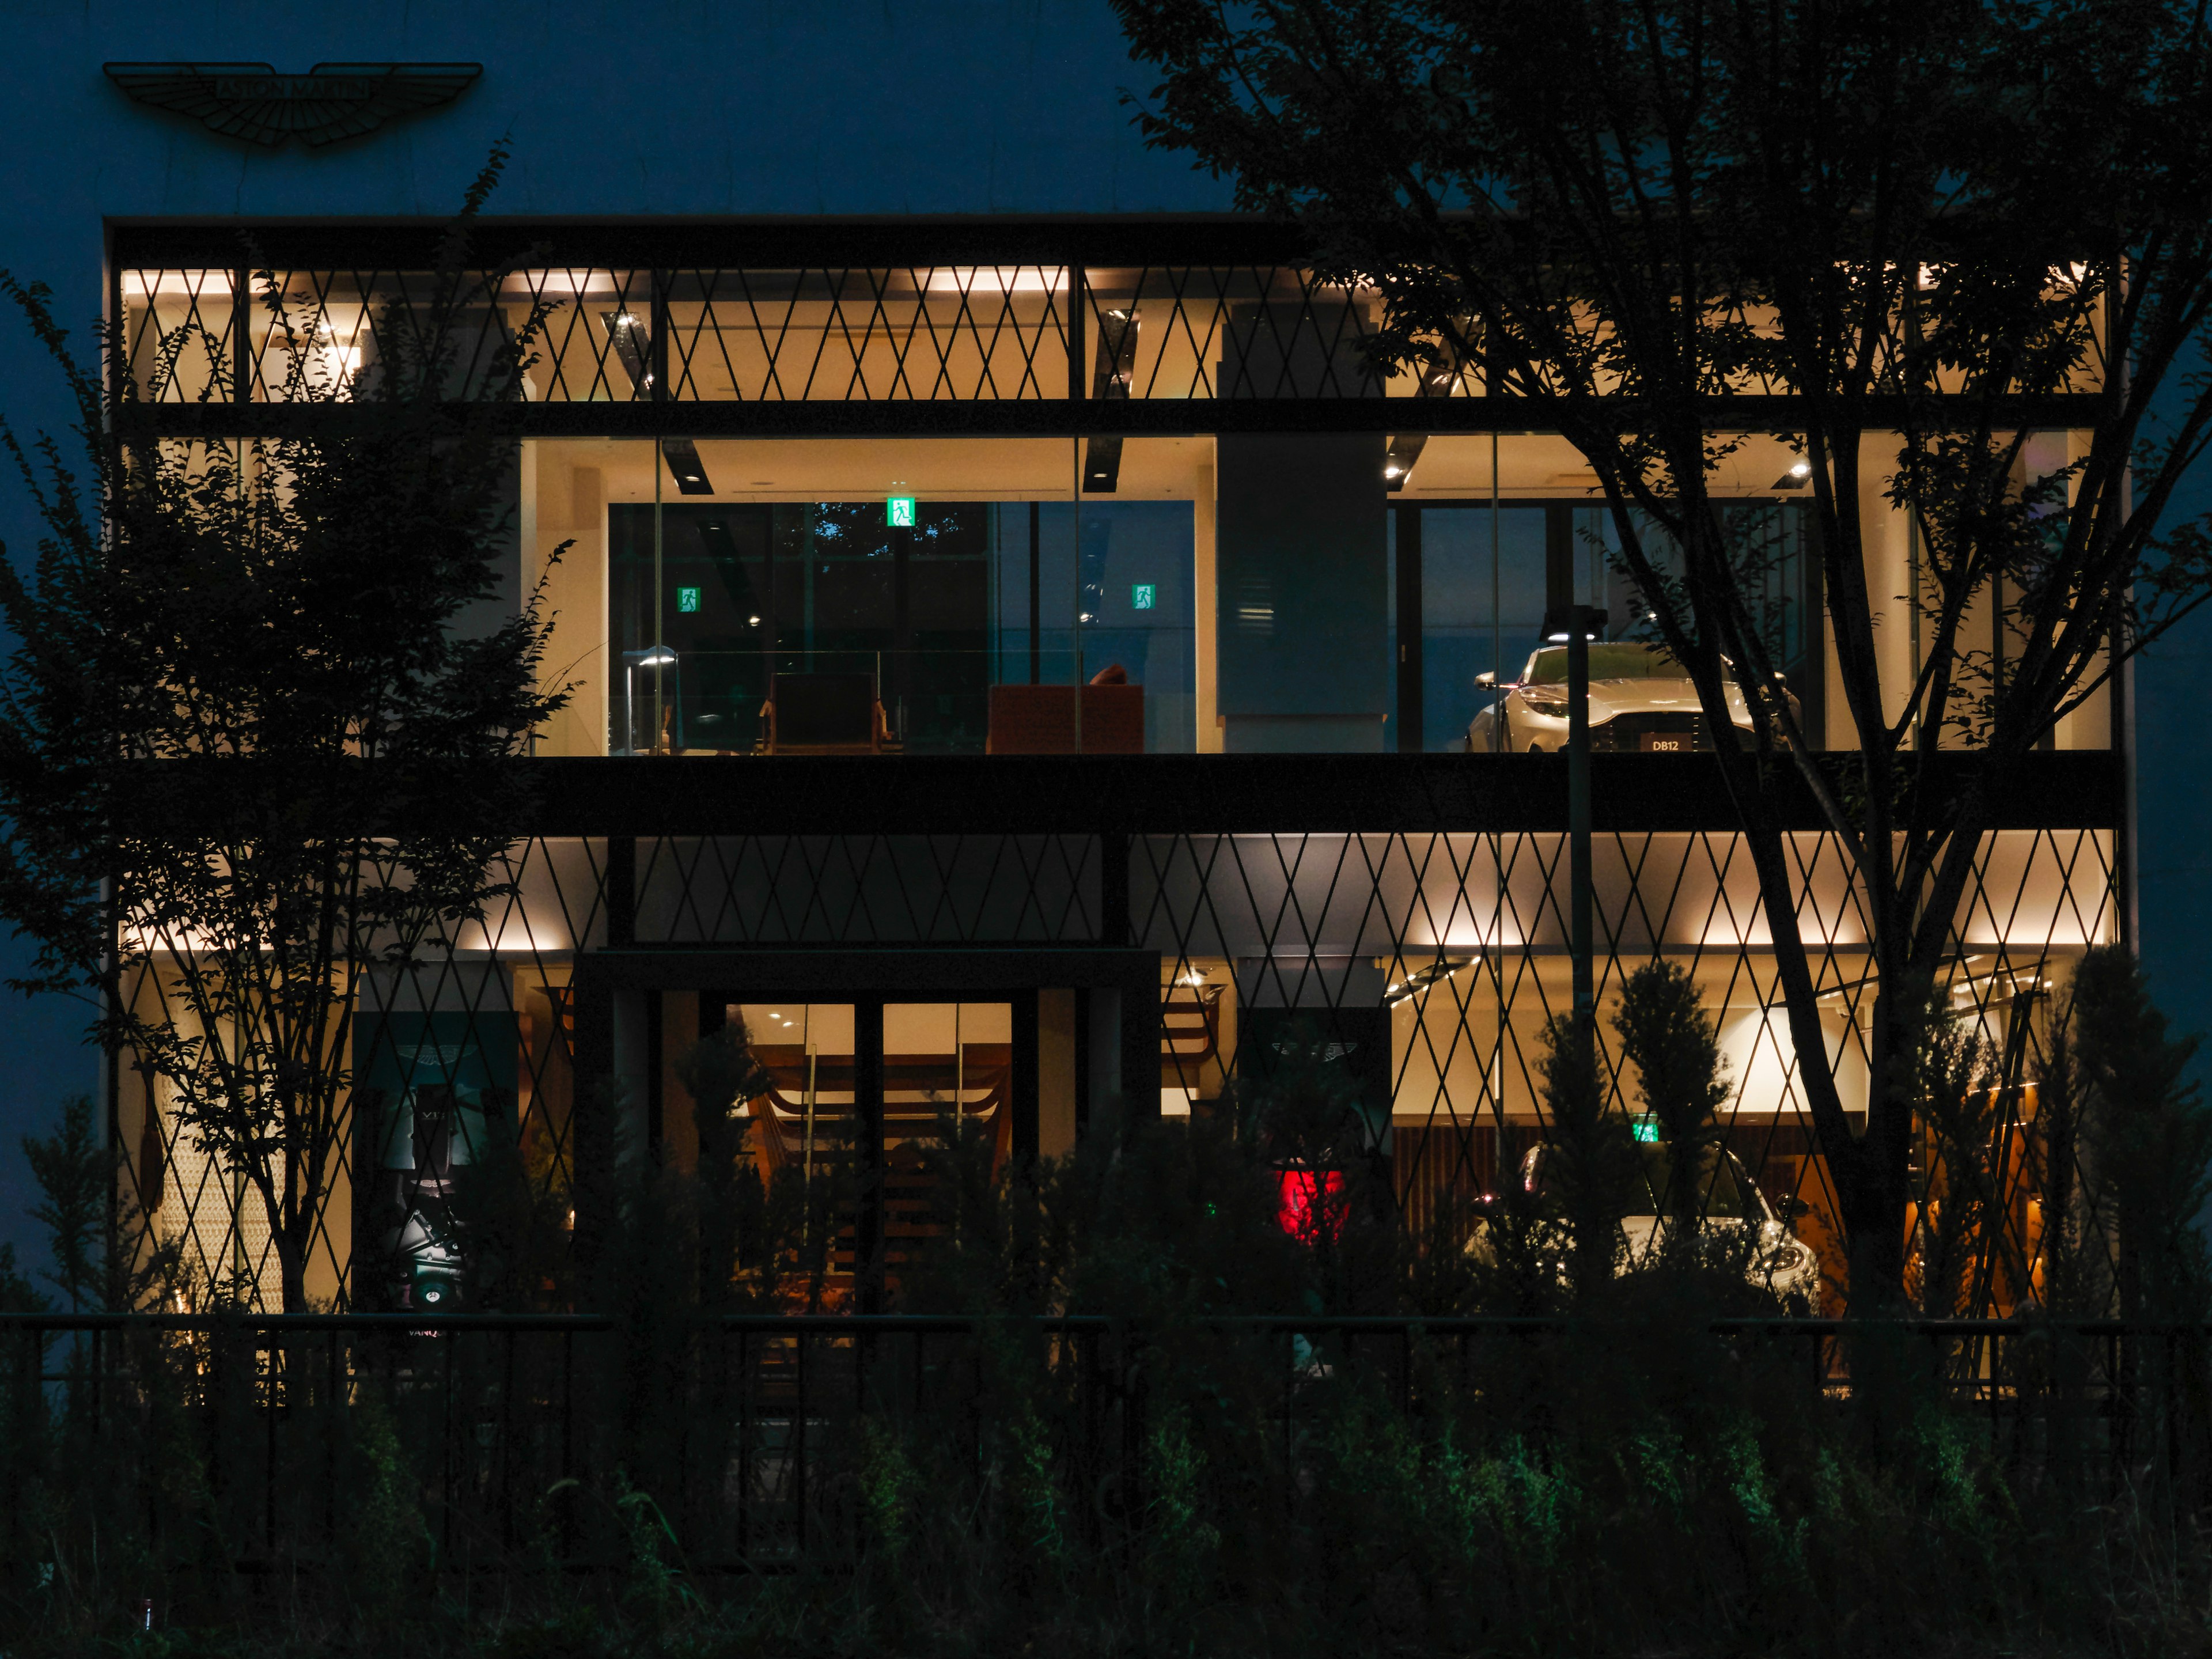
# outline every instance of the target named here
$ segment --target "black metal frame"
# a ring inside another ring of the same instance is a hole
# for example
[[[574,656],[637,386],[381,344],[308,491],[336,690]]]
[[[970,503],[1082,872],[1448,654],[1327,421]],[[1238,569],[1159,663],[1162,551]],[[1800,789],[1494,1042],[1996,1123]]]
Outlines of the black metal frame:
[[[1296,226],[1245,216],[1097,216],[1075,218],[595,220],[486,219],[475,227],[472,258],[484,266],[517,259],[533,268],[617,270],[643,278],[637,291],[653,313],[650,392],[515,405],[511,411],[519,437],[975,436],[1147,436],[1206,431],[1474,433],[1557,430],[1566,417],[1589,414],[1585,400],[1459,395],[1423,382],[1411,397],[1386,398],[1376,381],[1336,395],[1239,395],[1223,386],[1212,397],[1096,396],[1085,274],[1089,269],[1295,270],[1310,257]],[[805,397],[768,401],[709,401],[672,395],[667,291],[676,274],[786,268],[914,270],[947,267],[1042,267],[1066,274],[1070,291],[1062,327],[1067,396],[975,398]],[[125,269],[227,270],[238,339],[253,270],[422,270],[434,267],[444,221],[111,222],[112,314],[123,316]],[[285,436],[344,430],[351,410],[252,402],[253,369],[239,350],[228,400],[131,405],[118,422],[125,438]],[[1705,400],[1714,428],[1786,434],[1805,428],[1805,404],[1795,396],[1741,393]],[[2087,394],[2014,400],[1987,416],[2001,426],[2062,427],[2094,424],[2102,399]],[[1902,398],[1867,399],[1861,412],[1869,428],[1900,428],[1921,404]],[[1632,401],[1607,400],[1607,417],[1632,428],[1638,418]]]
[[[1494,501],[1487,496],[1431,496],[1403,494],[1394,483],[1389,508],[1395,520],[1395,565],[1393,611],[1400,646],[1395,665],[1397,731],[1393,748],[1401,754],[1422,753],[1426,738],[1422,704],[1424,664],[1422,593],[1424,551],[1421,514],[1425,510],[1487,511],[1493,507],[1547,511],[1547,611],[1572,604],[1571,514],[1575,511],[1605,510],[1603,497],[1516,495]],[[1822,567],[1816,557],[1807,557],[1808,591],[1804,602],[1808,618],[1807,659],[1790,684],[1803,711],[1805,729],[1817,734],[1825,731],[1826,653]],[[1793,498],[1773,495],[1731,498],[1730,504],[1790,506]],[[1501,680],[1505,677],[1505,664],[1497,665]]]
[[[954,1476],[981,1479],[994,1416],[1022,1397],[981,1386],[983,1346],[1026,1336],[1065,1382],[1078,1430],[1054,1454],[1101,1503],[1096,1522],[1140,1516],[1151,1332],[1122,1320],[1079,1315],[1018,1320],[941,1316],[723,1316],[662,1331],[657,1367],[623,1361],[629,1316],[407,1315],[276,1316],[0,1314],[0,1361],[16,1386],[53,1391],[58,1417],[90,1426],[96,1447],[130,1447],[153,1584],[167,1572],[204,1574],[213,1558],[243,1573],[343,1571],[352,1516],[342,1501],[349,1418],[371,1409],[391,1419],[447,1573],[542,1572],[546,1548],[569,1571],[622,1568],[629,1559],[617,1537],[585,1528],[583,1499],[633,1479],[653,1493],[690,1571],[750,1574],[850,1556],[850,1481],[836,1479],[856,1419],[958,1425],[977,1462]],[[1923,1359],[1931,1400],[1962,1425],[1978,1420],[1998,1462],[2057,1455],[2057,1422],[2072,1423],[2071,1452],[2120,1484],[2138,1480],[2167,1432],[2160,1413],[2202,1363],[2212,1326],[2068,1320],[1725,1318],[1702,1326],[1739,1356],[1778,1352],[1817,1410],[1850,1400],[1855,1343],[1886,1356],[1875,1370],[1895,1388],[1900,1354]],[[1325,1395],[1355,1386],[1382,1410],[1419,1419],[1490,1355],[1605,1326],[1562,1316],[1382,1317],[1286,1316],[1209,1318],[1203,1327],[1221,1343],[1261,1343],[1279,1363],[1280,1397],[1270,1404],[1287,1470]],[[644,1425],[677,1459],[652,1472],[622,1467],[634,1438],[615,1431],[610,1385],[652,1400],[660,1414]],[[155,1448],[206,1447],[207,1489],[200,1512],[178,1514]],[[9,1459],[6,1496],[15,1508],[32,1459]],[[153,1402],[173,1407],[147,1437]]]
[[[538,403],[514,405],[508,411],[515,437],[613,439],[800,437],[1160,437],[1222,433],[1514,434],[1554,431],[1577,407],[1570,399],[1502,398],[1118,399],[1104,402],[1058,399],[621,403]],[[133,404],[118,412],[116,429],[128,441],[343,435],[365,417],[347,407],[240,402],[189,404]],[[1796,398],[1742,396],[1708,400],[1706,422],[1710,429],[1784,435],[1804,430],[1808,407]],[[2007,425],[2072,428],[2094,423],[2103,405],[2094,398],[2069,396],[2010,402],[1991,416]],[[1877,400],[1864,410],[1870,426],[1898,426],[1911,413],[1904,403]],[[1626,400],[1607,406],[1610,417],[1633,427],[1638,405]]]
[[[703,758],[549,757],[530,763],[542,784],[533,833],[550,836],[1053,834],[1106,837],[1108,857],[1121,838],[1137,834],[1517,833],[1565,830],[1568,780],[1563,755],[1312,754],[1309,755],[943,756]],[[1607,832],[1735,832],[1740,827],[1717,756],[1623,753],[1592,756],[1595,828]],[[2010,760],[1990,800],[1991,829],[2115,829],[2122,822],[2124,757],[2110,750],[2061,750]],[[1786,830],[1827,829],[1812,791],[1790,770],[1777,769],[1763,781],[1766,799]],[[1988,766],[1983,756],[1943,752],[1911,769],[1924,788],[1948,793],[1971,787]],[[1851,758],[1841,753],[1820,763],[1842,780]],[[222,787],[222,772],[210,768],[210,787]]]
[[[612,1070],[614,996],[625,994],[720,993],[750,1000],[767,995],[854,1002],[1029,1000],[1042,990],[1111,991],[1121,995],[1119,1030],[1122,1076],[1143,1075],[1147,1063],[1157,1070],[1157,1005],[1160,958],[1159,951],[1124,948],[923,948],[883,945],[861,948],[699,949],[678,947],[612,949],[579,953],[575,962],[578,1070],[588,1073]],[[1035,1153],[1036,1102],[1033,1094],[1026,1103],[1027,1145],[1017,1144],[1017,1152]],[[1024,1107],[1018,1102],[1015,1124],[1023,1122]]]
[[[860,1164],[855,1231],[855,1272],[861,1312],[878,1311],[883,1291],[884,1081],[883,1019],[887,1003],[1001,1000],[1012,1005],[1014,1075],[1009,1103],[1012,1156],[1028,1162],[1040,1154],[1038,993],[1050,989],[1115,993],[1118,1062],[1127,1111],[1156,1116],[1158,1103],[1132,1080],[1157,1077],[1159,954],[1133,949],[846,949],[791,948],[744,951],[633,947],[580,953],[575,961],[576,1069],[582,1076],[617,1076],[617,998],[641,995],[645,1002],[647,1136],[658,1136],[659,1000],[670,994],[711,994],[737,1000],[791,998],[852,1004],[855,1018],[854,1106]],[[1085,1066],[1078,1064],[1078,1098],[1084,1108],[1092,1104]],[[608,1124],[599,1139],[610,1146],[619,1138]]]
[[[597,758],[532,761],[542,789],[530,837],[604,839],[604,864],[579,899],[573,939],[578,1074],[611,1071],[615,996],[757,988],[852,998],[1092,988],[1120,991],[1122,1076],[1144,1078],[1158,1063],[1155,1018],[1161,973],[1200,950],[1217,903],[1204,881],[1222,880],[1221,908],[1261,907],[1232,837],[1267,837],[1252,864],[1295,865],[1308,855],[1299,839],[1379,834],[1401,843],[1443,836],[1547,836],[1568,827],[1566,757],[1401,755]],[[546,264],[618,270],[653,317],[649,396],[504,405],[516,437],[678,438],[874,434],[1065,437],[1258,431],[1394,434],[1546,430],[1587,407],[1550,400],[1466,395],[1100,398],[1090,349],[1087,269],[1294,265],[1303,253],[1292,228],[1244,217],[1081,219],[484,222],[474,252],[487,262],[538,250]],[[829,264],[876,267],[1045,264],[1069,276],[1064,331],[1071,397],[710,402],[671,396],[669,274]],[[1004,843],[1016,836],[1055,837],[1056,928],[1039,947],[983,933],[944,945],[839,936],[836,944],[730,946],[708,927],[696,944],[640,945],[641,838],[647,887],[691,878],[654,872],[676,838],[825,837],[870,849],[922,836]],[[228,271],[234,339],[249,269],[422,270],[433,260],[442,222],[113,223],[111,298],[120,318],[122,270],[196,268]],[[1623,838],[1622,859],[1639,879],[1651,837],[1678,832],[1729,837],[1740,827],[1715,757],[1629,754],[1594,757],[1595,830]],[[2124,823],[2127,783],[2119,752],[2033,754],[2007,763],[1990,805],[1995,830],[2107,830]],[[240,352],[222,402],[131,405],[118,422],[126,440],[341,431],[374,411],[253,402],[254,371]],[[1792,432],[1805,422],[1801,399],[1747,394],[1709,399],[1708,419],[1718,429]],[[2023,402],[1997,415],[2000,423],[2059,427],[2093,424],[2100,404],[2086,395]],[[1824,830],[1812,793],[1784,765],[1763,786],[1786,830]],[[1984,757],[1944,753],[1913,769],[1917,787],[1942,793],[1977,787],[1990,768]],[[1267,922],[1269,963],[1316,961],[1304,921],[1288,911]],[[1362,849],[1337,847],[1328,891],[1381,890]],[[1158,897],[1176,860],[1207,870],[1189,915]],[[1902,423],[1903,402],[1870,399],[1861,412],[1872,428]],[[1153,914],[1131,920],[1132,846],[1139,860]],[[227,790],[241,761],[201,765],[210,790]],[[1077,1021],[1079,1088],[1093,1033],[1088,1018]],[[1453,501],[1396,496],[1401,514]],[[1607,417],[1632,425],[1635,408],[1608,404]],[[661,1068],[649,1064],[648,1115]],[[1823,761],[1843,779],[1848,757]]]

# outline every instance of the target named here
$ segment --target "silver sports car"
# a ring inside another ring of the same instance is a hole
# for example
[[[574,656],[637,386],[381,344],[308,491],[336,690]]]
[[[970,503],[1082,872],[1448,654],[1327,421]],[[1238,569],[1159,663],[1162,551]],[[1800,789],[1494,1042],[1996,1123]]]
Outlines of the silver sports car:
[[[1677,661],[1658,644],[1593,641],[1589,650],[1589,720],[1593,751],[1687,752],[1713,746],[1694,684]],[[1540,753],[1565,750],[1568,738],[1567,647],[1544,646],[1532,653],[1518,681],[1499,684],[1492,675],[1480,676],[1477,683],[1499,694],[1469,724],[1467,745],[1472,752]],[[1753,724],[1740,687],[1731,677],[1726,690],[1732,723],[1747,731]],[[1783,690],[1794,715],[1796,699]]]

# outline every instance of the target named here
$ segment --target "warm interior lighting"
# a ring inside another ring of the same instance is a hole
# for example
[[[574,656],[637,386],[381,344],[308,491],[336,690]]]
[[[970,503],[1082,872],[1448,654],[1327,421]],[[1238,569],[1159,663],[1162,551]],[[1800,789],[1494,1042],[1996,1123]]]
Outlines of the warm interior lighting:
[[[677,482],[679,493],[688,495],[714,494],[714,487],[708,477],[702,459],[694,441],[687,438],[662,439],[661,448],[671,473]]]
[[[1546,614],[1541,631],[1545,641],[1550,643],[1564,643],[1571,640],[1578,626],[1584,638],[1592,641],[1601,641],[1607,613],[1595,606],[1569,605],[1555,608]]]
[[[1458,972],[1474,965],[1473,958],[1441,959],[1408,974],[1403,981],[1392,983],[1385,989],[1384,1006],[1393,1006],[1448,980]]]
[[[1033,293],[1060,292],[1066,287],[1066,272],[1058,269],[1048,270],[1040,267],[947,267],[931,271],[925,283],[929,291],[969,293]]]
[[[1427,441],[1427,434],[1419,433],[1392,434],[1387,442],[1383,471],[1387,491],[1399,494],[1404,489],[1413,470],[1421,455]]]

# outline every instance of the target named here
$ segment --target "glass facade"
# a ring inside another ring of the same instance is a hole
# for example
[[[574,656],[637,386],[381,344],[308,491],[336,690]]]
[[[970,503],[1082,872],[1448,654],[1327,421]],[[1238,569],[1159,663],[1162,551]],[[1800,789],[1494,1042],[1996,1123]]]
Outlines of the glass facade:
[[[435,963],[372,977],[356,999],[349,1170],[330,1194],[310,1289],[327,1301],[424,1306],[453,1268],[439,1206],[483,1146],[509,1146],[556,1204],[630,1151],[695,1155],[674,1057],[703,1034],[742,1019],[773,1086],[749,1108],[777,1158],[880,1159],[898,1195],[882,1237],[924,1237],[931,1195],[915,1174],[946,1102],[994,1138],[994,1158],[1064,1152],[1108,1109],[1202,1114],[1302,1031],[1319,1032],[1353,1081],[1409,1220],[1498,1188],[1545,1133],[1536,1068],[1546,1022],[1569,1003],[1564,810],[1550,766],[1486,758],[1549,748],[1542,619],[1568,603],[1602,609],[1609,676],[1595,868],[1600,1003],[1637,963],[1663,956],[1692,972],[1731,1063],[1728,1143],[1773,1205],[1832,1215],[1746,849],[1706,769],[1628,758],[1711,746],[1644,647],[1649,627],[1583,459],[1465,373],[1375,377],[1361,356],[1376,296],[1255,258],[830,258],[786,228],[755,265],[598,252],[491,275],[461,305],[451,393],[513,404],[517,437],[514,591],[540,586],[554,624],[544,672],[574,697],[536,738],[556,823],[509,853],[513,896]],[[422,325],[434,284],[417,262],[365,257],[354,267],[277,264],[273,313],[247,273],[187,258],[125,260],[113,296],[147,433],[307,430]],[[2008,1055],[2023,1055],[2037,1000],[2084,947],[2119,935],[2117,769],[2086,753],[2052,758],[2053,793],[1990,836],[1947,963],[1955,1004]],[[1761,638],[1814,746],[1840,746],[1817,559],[1782,438],[1739,433],[1714,477]],[[160,1088],[126,1071],[118,1110],[132,1190],[210,1277],[274,1291],[266,1221],[246,1187],[195,1150]],[[1869,943],[1838,846],[1815,822],[1788,839],[1838,1085],[1864,1099]],[[1913,542],[1887,520],[1869,586],[1908,591]],[[2057,750],[2109,748],[2112,708],[2093,698],[2057,734]],[[517,383],[494,386],[482,366],[535,323],[538,349]],[[129,994],[152,1009],[192,942],[176,939]],[[1900,676],[1917,666],[1901,611],[1877,643]]]
[[[1191,507],[1177,502],[915,502],[909,513],[879,500],[718,506],[619,504],[609,507],[609,664],[620,664],[620,688],[610,684],[609,753],[771,753],[776,745],[768,712],[778,686],[821,676],[863,676],[883,712],[879,745],[914,753],[984,753],[993,749],[994,708],[1002,748],[1021,709],[994,687],[1077,684],[1103,671],[1143,690],[1141,722],[1133,729],[1143,752],[1188,752],[1194,747],[1194,645]]]

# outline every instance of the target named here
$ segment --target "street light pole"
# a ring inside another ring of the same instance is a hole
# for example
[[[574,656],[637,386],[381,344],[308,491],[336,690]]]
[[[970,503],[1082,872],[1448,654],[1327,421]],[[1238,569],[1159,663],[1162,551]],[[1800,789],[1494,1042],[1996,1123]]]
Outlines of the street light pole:
[[[1595,1014],[1591,855],[1592,828],[1589,706],[1589,643],[1601,633],[1607,614],[1596,607],[1574,605],[1559,608],[1547,617],[1544,632],[1547,642],[1564,642],[1567,646],[1569,708],[1568,779],[1570,891],[1569,925],[1575,1019],[1586,1029]]]
[[[1567,644],[1570,690],[1569,758],[1569,797],[1571,909],[1571,939],[1573,974],[1573,1012],[1578,1024],[1587,1024],[1594,1014],[1594,976],[1592,951],[1591,800],[1589,761],[1588,640],[1583,628],[1572,627]]]

